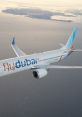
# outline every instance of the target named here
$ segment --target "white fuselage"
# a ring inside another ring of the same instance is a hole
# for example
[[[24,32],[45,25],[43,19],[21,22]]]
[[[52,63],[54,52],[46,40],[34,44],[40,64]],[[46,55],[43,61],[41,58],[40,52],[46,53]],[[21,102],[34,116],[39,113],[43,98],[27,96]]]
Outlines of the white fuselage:
[[[58,62],[63,59],[67,56],[69,56],[67,55],[71,52],[69,50],[69,52],[64,49],[60,49],[58,50],[49,51],[45,52],[36,54],[28,55],[21,57],[17,57],[4,60],[1,60],[0,63],[0,76],[4,76],[5,75],[14,73],[26,70],[33,69],[35,66],[40,65],[48,65],[52,63]]]

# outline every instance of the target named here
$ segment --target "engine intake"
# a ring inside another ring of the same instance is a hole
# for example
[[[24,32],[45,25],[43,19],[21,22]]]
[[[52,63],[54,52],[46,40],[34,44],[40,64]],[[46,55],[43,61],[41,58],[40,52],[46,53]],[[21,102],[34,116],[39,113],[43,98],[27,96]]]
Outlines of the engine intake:
[[[46,69],[36,69],[38,70],[34,70],[33,73],[34,78],[39,79],[45,77],[47,74],[48,73]]]

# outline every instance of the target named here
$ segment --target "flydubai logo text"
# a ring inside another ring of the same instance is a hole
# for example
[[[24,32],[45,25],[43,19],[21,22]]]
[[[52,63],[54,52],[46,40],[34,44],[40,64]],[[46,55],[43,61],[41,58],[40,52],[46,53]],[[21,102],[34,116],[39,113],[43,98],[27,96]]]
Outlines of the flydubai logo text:
[[[22,60],[17,60],[16,62],[11,64],[9,63],[3,63],[4,71],[9,71],[13,70],[14,71],[17,67],[17,69],[25,67],[32,65],[33,65],[37,64],[37,60],[35,59],[26,59],[24,60],[20,61]]]

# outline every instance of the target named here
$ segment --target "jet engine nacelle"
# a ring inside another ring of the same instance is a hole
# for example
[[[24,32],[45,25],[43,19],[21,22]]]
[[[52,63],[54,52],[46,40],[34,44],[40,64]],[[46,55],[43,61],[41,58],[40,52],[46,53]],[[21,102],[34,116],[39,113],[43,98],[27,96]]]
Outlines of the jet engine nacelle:
[[[46,69],[37,69],[33,71],[33,74],[34,78],[39,79],[45,77],[48,73]]]

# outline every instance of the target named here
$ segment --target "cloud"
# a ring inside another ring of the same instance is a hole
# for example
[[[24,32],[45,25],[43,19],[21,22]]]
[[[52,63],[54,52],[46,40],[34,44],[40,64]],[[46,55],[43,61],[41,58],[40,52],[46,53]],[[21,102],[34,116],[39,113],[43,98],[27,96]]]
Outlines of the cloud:
[[[45,10],[30,8],[8,8],[10,9],[3,10],[3,12],[15,15],[21,15],[32,18],[41,19],[49,20],[53,20],[53,16],[54,16],[54,20],[59,21],[65,21],[69,22],[72,21],[72,18],[71,19],[70,21],[70,18],[68,17],[75,17],[73,14],[67,14],[63,12],[59,12],[57,11],[53,12]],[[62,16],[62,19],[61,20],[56,18],[59,16]]]

